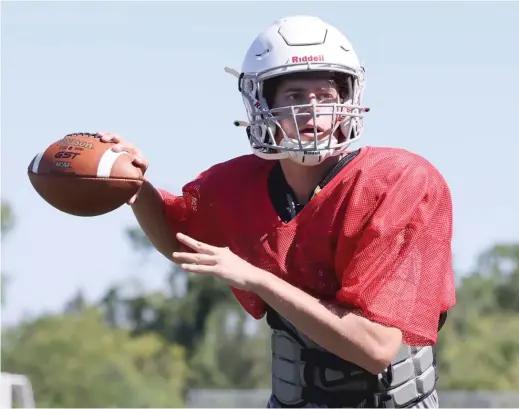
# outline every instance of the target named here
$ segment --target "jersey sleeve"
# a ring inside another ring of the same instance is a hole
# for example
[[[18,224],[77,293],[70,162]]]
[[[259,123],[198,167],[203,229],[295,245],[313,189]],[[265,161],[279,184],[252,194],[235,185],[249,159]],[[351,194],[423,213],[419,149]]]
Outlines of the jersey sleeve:
[[[362,216],[363,228],[348,259],[340,260],[341,254],[340,242],[338,248],[339,265],[344,266],[341,272],[341,287],[336,296],[339,302],[356,308],[367,318],[375,322],[400,329],[403,333],[403,341],[409,345],[434,345],[437,340],[439,318],[441,313],[447,310],[455,304],[455,285],[452,264],[451,244],[452,234],[452,204],[449,188],[439,172],[424,160],[404,170],[388,185],[374,180],[367,182],[364,191],[370,190],[374,199],[367,205],[372,209]]]
[[[163,205],[163,212],[168,228],[174,233],[181,232],[190,236],[201,239],[198,231],[201,224],[195,221],[200,218],[201,210],[200,202],[201,198],[201,192],[205,173],[201,173],[198,177],[185,185],[182,189],[182,194],[176,195],[162,189],[158,189],[162,199]]]
[[[158,189],[160,195],[162,199],[163,211],[168,228],[173,232],[185,231],[185,226],[189,220],[190,210],[186,205],[185,197],[175,195],[163,189]]]

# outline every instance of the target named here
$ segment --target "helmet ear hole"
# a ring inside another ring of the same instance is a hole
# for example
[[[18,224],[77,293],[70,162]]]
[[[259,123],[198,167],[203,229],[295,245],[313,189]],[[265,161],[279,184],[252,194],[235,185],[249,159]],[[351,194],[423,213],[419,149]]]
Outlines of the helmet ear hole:
[[[256,149],[264,153],[276,153],[275,149],[270,147],[266,147],[270,145],[269,132],[269,127],[270,129],[274,128],[273,136],[275,133],[275,124],[270,125],[250,125],[246,127],[246,131],[249,142],[251,145],[255,145],[260,142],[267,146],[260,147],[256,146],[255,150]]]

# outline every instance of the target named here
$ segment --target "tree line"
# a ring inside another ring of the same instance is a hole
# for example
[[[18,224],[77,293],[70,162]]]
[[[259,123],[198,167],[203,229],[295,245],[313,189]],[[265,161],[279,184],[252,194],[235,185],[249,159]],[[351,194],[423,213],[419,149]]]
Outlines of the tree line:
[[[4,329],[2,335],[2,371],[27,375],[32,381],[37,407],[182,407],[189,390],[195,388],[253,389],[270,387],[270,333],[264,321],[257,322],[248,317],[226,286],[210,277],[188,275],[173,264],[165,274],[164,287],[160,290],[128,295],[122,286],[110,286],[99,300],[87,301],[81,292],[72,295],[60,312],[31,318]],[[440,334],[438,345],[438,361],[441,371],[439,388],[445,390],[519,390],[519,344],[516,339],[519,332],[519,243],[498,243],[491,246],[478,257],[476,269],[459,277],[457,292],[457,302]],[[150,254],[154,250],[139,228],[127,229],[128,244]],[[2,241],[6,240],[15,225],[14,213],[8,203],[2,203]],[[2,301],[9,302],[8,293],[9,272],[2,272]]]

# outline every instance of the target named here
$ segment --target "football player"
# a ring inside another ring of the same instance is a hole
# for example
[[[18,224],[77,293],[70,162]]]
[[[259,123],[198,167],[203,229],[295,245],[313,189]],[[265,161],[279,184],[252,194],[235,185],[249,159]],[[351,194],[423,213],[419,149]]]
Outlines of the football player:
[[[214,165],[185,186],[179,195],[155,188],[148,180],[130,203],[138,222],[157,250],[190,273],[214,276],[228,284],[245,310],[257,319],[265,317],[272,330],[272,393],[267,407],[439,407],[436,385],[438,377],[434,346],[449,309],[455,304],[455,289],[451,258],[452,210],[450,191],[440,172],[423,157],[399,148],[364,147],[351,151],[350,144],[362,137],[364,120],[368,109],[361,104],[366,74],[350,41],[338,29],[313,16],[293,16],[274,22],[254,40],[247,53],[237,83],[249,120],[235,124],[244,125],[253,153]],[[101,133],[102,140],[116,142],[115,150],[126,150],[135,156],[135,164],[146,170],[149,165],[139,150],[112,133]],[[397,131],[388,123],[388,133]]]

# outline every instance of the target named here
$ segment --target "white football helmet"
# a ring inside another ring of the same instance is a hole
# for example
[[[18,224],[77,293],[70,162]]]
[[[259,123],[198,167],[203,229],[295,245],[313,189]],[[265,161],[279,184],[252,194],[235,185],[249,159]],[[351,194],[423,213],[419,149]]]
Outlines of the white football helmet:
[[[247,132],[253,152],[258,156],[265,159],[278,159],[289,158],[301,164],[311,166],[320,163],[328,157],[340,154],[353,142],[362,136],[364,113],[370,110],[361,106],[362,95],[365,81],[364,70],[349,40],[334,27],[318,18],[310,16],[292,16],[274,22],[256,38],[250,47],[243,62],[241,75],[231,69],[226,70],[239,77],[239,87],[248,116],[248,123],[238,121],[234,124],[247,126]],[[343,76],[348,89],[344,100],[338,100],[334,103],[321,103],[273,108],[269,106],[264,94],[265,81],[281,76],[310,71],[324,71]],[[331,136],[319,141],[317,137],[318,130],[314,127],[314,139],[303,141],[298,131],[297,138],[289,137],[280,124],[278,119],[291,118],[296,122],[303,116],[312,117],[315,126],[317,116],[329,116],[332,130]],[[333,135],[338,128],[343,136],[339,140]],[[281,136],[278,143],[275,139],[278,128]]]

